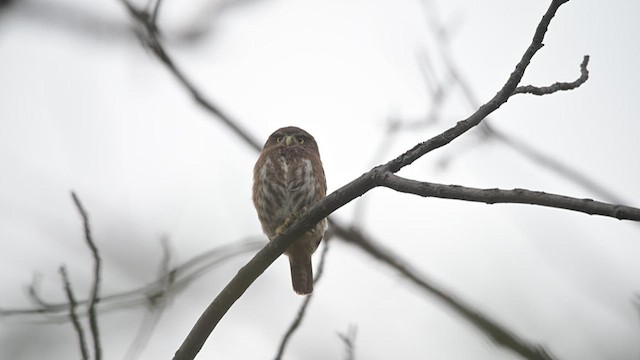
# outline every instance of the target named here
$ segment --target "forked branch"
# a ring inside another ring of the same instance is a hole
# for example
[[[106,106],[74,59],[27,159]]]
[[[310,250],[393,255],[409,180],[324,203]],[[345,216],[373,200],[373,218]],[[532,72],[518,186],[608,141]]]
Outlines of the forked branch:
[[[543,40],[548,27],[558,8],[569,0],[554,0],[551,4],[538,25],[531,43],[505,84],[497,94],[468,118],[457,123],[454,127],[431,139],[419,144],[393,160],[372,170],[332,193],[311,209],[284,233],[271,241],[247,263],[219,294],[203,313],[174,356],[175,360],[193,359],[200,350],[210,334],[235,301],[241,296],[251,284],[292,242],[296,236],[307,230],[336,210],[380,184],[376,174],[387,173],[395,173],[431,151],[446,145],[480,123],[488,115],[505,103],[514,92],[533,56],[543,45]]]

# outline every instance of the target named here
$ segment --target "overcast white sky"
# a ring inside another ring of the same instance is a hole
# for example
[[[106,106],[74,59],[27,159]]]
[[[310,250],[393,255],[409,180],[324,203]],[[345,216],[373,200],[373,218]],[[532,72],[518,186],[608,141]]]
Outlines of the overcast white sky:
[[[164,234],[170,239],[177,263],[218,245],[261,234],[250,198],[251,172],[257,155],[211,115],[199,108],[166,70],[129,32],[130,20],[118,0],[22,0],[0,11],[0,220],[1,308],[29,306],[24,290],[34,274],[42,274],[42,294],[53,302],[64,299],[57,266],[66,263],[79,298],[89,290],[91,259],[82,239],[81,223],[68,192],[75,189],[87,208],[104,262],[104,295],[134,288],[153,280],[161,254],[159,240]],[[373,158],[384,138],[388,118],[414,120],[425,116],[431,105],[418,60],[429,54],[440,77],[443,69],[428,22],[432,14],[417,1],[361,0],[242,1],[213,17],[205,0],[164,1],[160,20],[170,52],[196,85],[261,142],[279,126],[298,125],[317,137],[331,191],[468,116],[473,111],[455,88],[436,125],[400,133],[381,158]],[[363,228],[435,281],[527,339],[546,345],[559,359],[639,359],[640,318],[631,301],[640,291],[640,227],[629,222],[525,205],[488,205],[420,198],[377,189],[367,194]],[[561,8],[552,23],[543,47],[526,72],[523,83],[541,85],[576,79],[583,54],[591,55],[589,82],[575,91],[542,97],[517,95],[493,115],[491,125],[578,169],[632,205],[640,206],[638,90],[640,54],[640,3],[633,1],[572,0]],[[357,325],[356,359],[511,359],[515,356],[496,347],[434,299],[425,296],[391,270],[341,242],[335,242],[307,318],[291,344],[286,359],[341,359],[344,350],[336,334]],[[436,1],[437,17],[451,26],[451,55],[482,103],[498,91],[521,57],[549,1],[477,0]],[[598,197],[496,142],[480,143],[473,133],[402,170],[402,175],[420,180],[480,187],[527,188],[580,197]],[[291,290],[286,259],[280,259],[253,285],[217,327],[198,358],[235,359],[271,359],[301,300]],[[232,261],[199,280],[171,301],[141,359],[170,358],[202,311],[248,257]],[[76,339],[69,323],[43,324],[36,318],[0,319],[0,359],[79,358]],[[123,311],[100,317],[106,359],[122,359],[142,317],[141,311]],[[176,34],[194,24],[208,28],[207,35],[193,42],[180,42]],[[353,219],[353,203],[334,214],[345,223]],[[454,157],[444,170],[437,164]]]

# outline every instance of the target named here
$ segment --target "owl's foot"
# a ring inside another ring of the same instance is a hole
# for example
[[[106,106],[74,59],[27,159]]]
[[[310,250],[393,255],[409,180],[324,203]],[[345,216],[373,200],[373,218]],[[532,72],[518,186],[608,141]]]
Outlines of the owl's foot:
[[[279,226],[276,230],[276,235],[278,236],[285,232],[293,221],[298,219],[299,217],[296,213],[291,213],[289,217],[286,218],[283,224]]]

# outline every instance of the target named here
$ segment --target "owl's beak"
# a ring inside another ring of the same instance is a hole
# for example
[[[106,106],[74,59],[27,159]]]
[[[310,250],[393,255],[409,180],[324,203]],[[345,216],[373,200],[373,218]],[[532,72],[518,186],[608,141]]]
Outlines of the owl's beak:
[[[285,142],[286,146],[290,146],[294,141],[294,136],[292,135],[290,135],[285,137]]]

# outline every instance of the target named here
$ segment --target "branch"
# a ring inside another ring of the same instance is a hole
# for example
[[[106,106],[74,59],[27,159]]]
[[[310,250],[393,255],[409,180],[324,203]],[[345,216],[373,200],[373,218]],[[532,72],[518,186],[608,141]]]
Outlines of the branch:
[[[89,355],[83,330],[77,315],[76,312],[76,306],[77,304],[65,268],[63,264],[59,269],[63,282],[66,295],[68,300],[69,308],[69,316],[71,320],[79,340],[80,347],[82,358],[84,360],[89,360]]]
[[[536,29],[531,43],[528,47],[520,60],[504,85],[493,98],[484,104],[474,113],[468,118],[459,122],[453,127],[441,134],[425,142],[419,144],[397,158],[384,165],[383,168],[394,173],[413,162],[427,153],[446,145],[480,123],[484,118],[496,110],[510,98],[522,78],[526,69],[536,52],[543,47],[543,40],[549,25],[556,12],[560,6],[569,0],[553,0],[549,8],[542,18]]]
[[[433,138],[416,146],[388,163],[372,170],[332,193],[310,209],[306,216],[300,217],[286,232],[272,240],[245,265],[218,295],[202,314],[174,356],[174,360],[193,359],[201,349],[209,335],[236,300],[242,295],[255,279],[263,273],[269,265],[290,246],[296,236],[306,231],[333,212],[376,186],[376,174],[383,172],[397,172],[429,152],[449,143],[480,123],[487,116],[506,102],[516,88],[533,56],[543,46],[542,42],[548,27],[558,8],[569,0],[554,0],[538,25],[530,45],[503,87],[491,100],[483,105],[467,119],[459,122],[452,128]]]
[[[616,218],[620,220],[629,220],[640,221],[640,209],[622,205],[615,205],[589,199],[581,199],[560,195],[523,189],[504,190],[500,189],[482,189],[452,185],[446,185],[427,182],[421,182],[404,178],[388,172],[380,175],[379,185],[401,192],[414,194],[425,197],[434,197],[487,203],[485,204],[508,203],[528,204],[576,211],[592,215],[598,215]]]
[[[99,360],[102,358],[99,333],[99,328],[97,322],[96,305],[99,301],[99,289],[101,273],[101,260],[96,246],[92,238],[88,215],[81,203],[77,195],[73,192],[71,192],[73,200],[83,220],[83,224],[86,242],[92,253],[94,261],[94,266],[92,286],[89,301],[88,310],[89,322],[94,348],[94,354],[95,360]]]
[[[158,31],[153,18],[158,17],[138,9],[127,0],[120,0],[133,18],[137,20],[144,30],[142,37],[146,44],[179,82],[191,95],[194,101],[213,114],[227,126],[237,135],[253,148],[257,150],[261,149],[262,145],[257,141],[234,120],[229,115],[222,111],[219,106],[206,98],[187,77],[179,68],[166,51],[158,36]]]
[[[513,94],[531,94],[540,96],[545,95],[552,94],[559,91],[563,91],[572,90],[580,86],[588,80],[589,74],[587,66],[589,61],[589,56],[585,55],[582,62],[580,66],[581,76],[576,80],[572,82],[557,82],[549,86],[543,87],[537,87],[532,85],[522,86],[518,86],[515,90]]]
[[[521,139],[515,139],[513,135],[508,135],[490,125],[488,117],[481,123],[482,136],[500,141],[509,147],[543,167],[547,168],[573,182],[605,201],[612,203],[624,203],[621,199],[610,191],[597,183],[584,174],[557,159],[557,157],[547,155],[531,146]],[[438,50],[450,77],[460,89],[470,108],[475,109],[479,106],[479,102],[469,82],[461,72],[451,56],[449,37],[437,36]],[[434,34],[441,34],[446,31],[446,27],[437,15],[437,9],[432,1],[422,1],[425,6],[425,13],[429,20],[429,24]],[[588,56],[584,56],[581,66],[581,77],[572,83],[578,86],[585,82],[588,76]],[[430,65],[429,56],[424,56],[424,60],[418,64]],[[522,87],[518,87],[514,93],[520,93]],[[408,127],[403,124],[403,128],[413,128],[410,122]],[[425,82],[429,85],[429,78],[425,78]],[[450,159],[442,161],[447,163]]]
[[[546,155],[520,139],[516,139],[513,135],[508,135],[492,126],[487,123],[483,123],[489,135],[541,166],[545,167],[573,182],[605,201],[619,204],[624,202],[621,198],[606,188],[584,174],[566,164],[564,164],[555,156]]]
[[[30,300],[36,305],[41,308],[48,308],[51,304],[44,300],[40,294],[40,285],[42,278],[42,276],[38,274],[34,274],[31,284],[27,288],[27,292]]]
[[[380,245],[368,239],[361,233],[353,229],[344,232],[344,226],[336,226],[336,235],[359,248],[375,258],[395,269],[403,275],[415,285],[424,291],[440,300],[495,343],[512,351],[527,359],[544,360],[554,359],[542,346],[529,343],[525,340],[520,338],[500,324],[470,306],[450,295],[444,290],[423,276],[418,274],[412,267],[401,261],[393,251]]]
[[[348,328],[346,333],[339,333],[337,334],[340,339],[344,344],[345,348],[345,360],[355,360],[355,340],[357,332],[357,327],[354,325],[350,325]]]
[[[259,250],[266,242],[261,238],[260,240],[236,242],[214,248],[196,256],[173,268],[169,272],[150,283],[135,289],[104,296],[99,298],[99,310],[104,311],[142,305],[147,305],[185,289],[192,281],[201,276],[213,267],[242,254]],[[0,317],[38,315],[50,315],[57,316],[64,313],[65,319],[68,308],[68,302],[52,303],[46,302],[40,298],[37,290],[39,282],[37,276],[29,289],[29,297],[36,302],[37,308],[0,309]],[[77,306],[85,306],[89,305],[89,299],[77,301]],[[166,287],[169,282],[170,286]]]
[[[156,0],[156,2],[153,8],[149,21],[153,26],[157,28],[157,21],[161,4],[162,0]]]
[[[279,346],[278,351],[274,359],[277,360],[281,360],[287,345],[291,337],[300,325],[306,313],[307,308],[312,298],[317,292],[313,292],[305,297],[294,320],[283,337]],[[329,249],[329,245],[330,241],[328,236],[324,242],[324,247],[321,256],[316,275],[314,279],[314,283],[318,283],[323,273],[326,255]]]
[[[169,289],[173,284],[175,277],[170,268],[171,258],[171,252],[168,239],[164,236],[161,240],[163,253],[158,272],[158,278],[163,279],[162,286],[159,296],[148,296],[147,310],[138,331],[125,355],[125,360],[132,360],[136,359],[147,344],[163,313],[170,298],[167,294]]]

